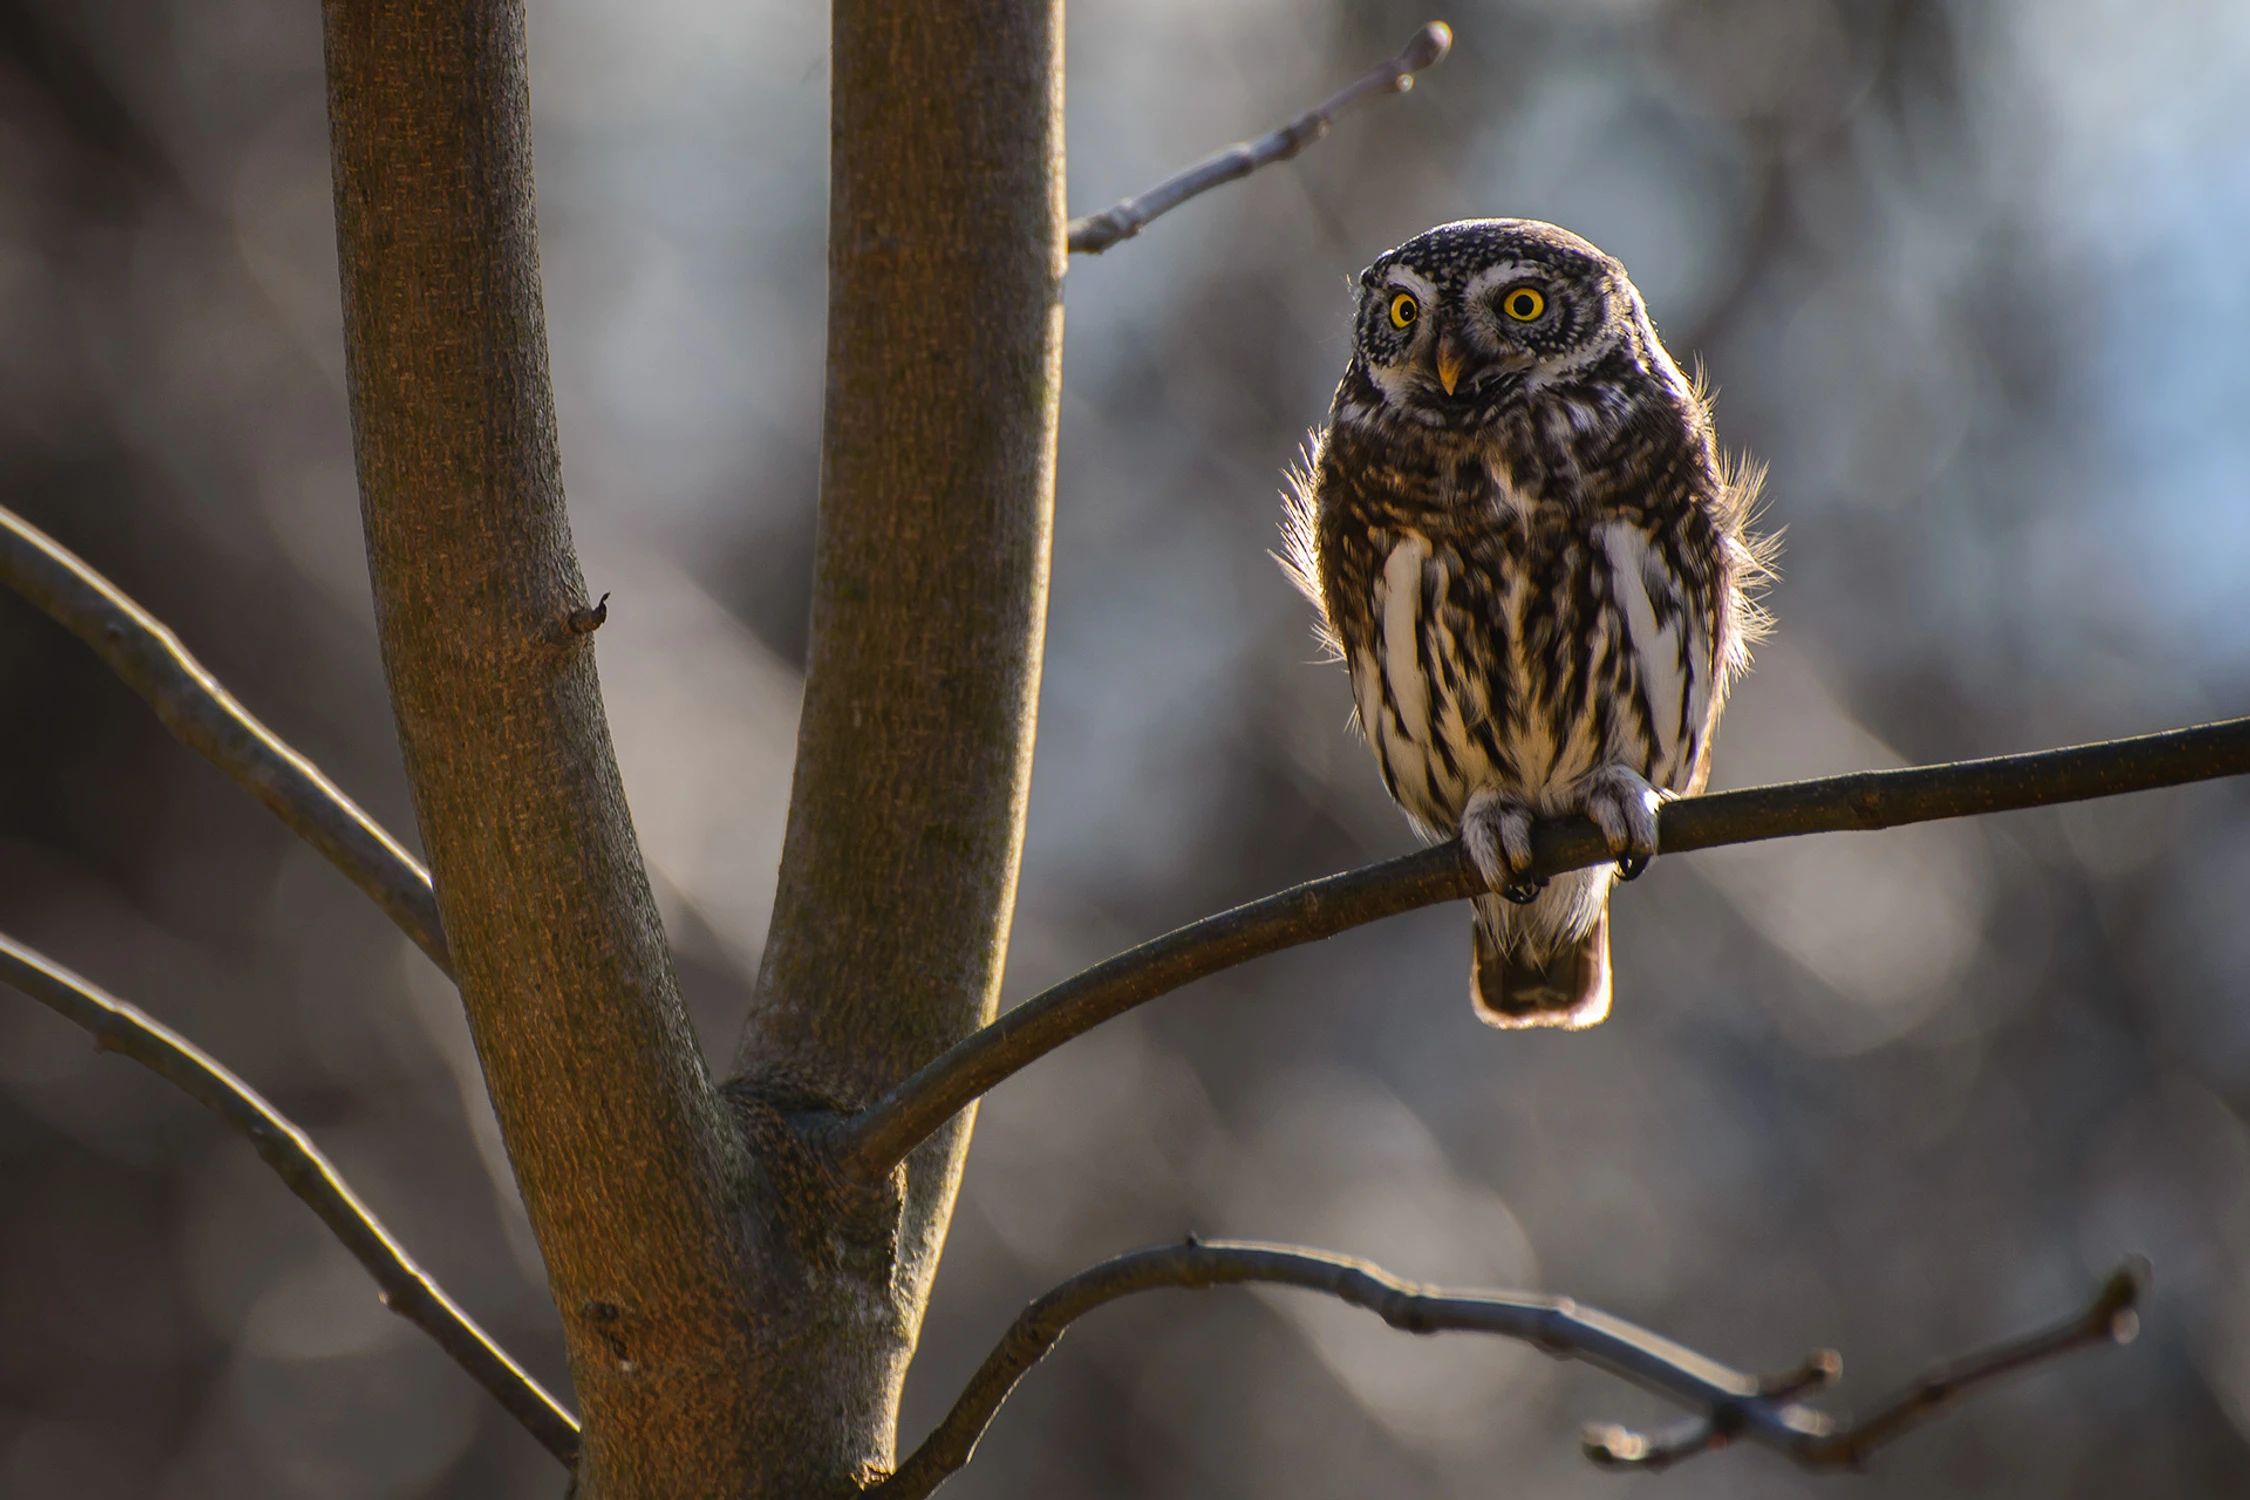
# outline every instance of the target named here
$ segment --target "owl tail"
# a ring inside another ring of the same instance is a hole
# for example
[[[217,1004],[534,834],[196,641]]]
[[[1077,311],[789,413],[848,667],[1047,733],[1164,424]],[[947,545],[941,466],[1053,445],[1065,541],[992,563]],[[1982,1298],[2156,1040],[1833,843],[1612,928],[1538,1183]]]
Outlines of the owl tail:
[[[1577,940],[1562,947],[1543,963],[1531,961],[1525,949],[1502,949],[1480,918],[1474,925],[1471,996],[1480,1018],[1492,1026],[1510,1029],[1548,1027],[1576,1030],[1595,1026],[1605,1019],[1611,1000],[1608,919],[1606,906],[1592,928]]]

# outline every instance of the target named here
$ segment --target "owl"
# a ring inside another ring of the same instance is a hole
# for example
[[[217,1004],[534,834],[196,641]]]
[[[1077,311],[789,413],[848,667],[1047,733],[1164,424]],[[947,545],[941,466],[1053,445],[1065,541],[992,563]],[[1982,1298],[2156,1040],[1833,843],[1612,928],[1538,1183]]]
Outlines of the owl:
[[[1290,488],[1284,562],[1321,612],[1324,635],[1348,668],[1361,729],[1389,792],[1427,837],[1459,836],[1491,891],[1476,901],[1471,990],[1479,1015],[1496,1026],[1594,1026],[1611,1005],[1607,906],[1615,880],[1634,878],[1657,851],[1657,812],[1663,800],[1701,790],[1726,692],[1766,622],[1752,595],[1767,573],[1767,549],[1748,529],[1762,473],[1721,459],[1705,393],[1667,354],[1624,267],[1580,237],[1544,222],[1490,218],[1439,225],[1385,254],[1360,275],[1352,359]],[[1599,827],[1616,861],[1543,881],[1527,878],[1533,819],[1582,812]]]

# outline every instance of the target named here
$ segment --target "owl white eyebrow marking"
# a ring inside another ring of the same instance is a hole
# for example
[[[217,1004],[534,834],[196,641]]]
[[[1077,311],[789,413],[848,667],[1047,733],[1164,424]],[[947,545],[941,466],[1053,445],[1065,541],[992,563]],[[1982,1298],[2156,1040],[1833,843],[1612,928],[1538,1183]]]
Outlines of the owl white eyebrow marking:
[[[1462,298],[1464,302],[1480,297],[1490,288],[1528,280],[1548,281],[1552,279],[1546,267],[1519,261],[1490,266],[1479,272],[1463,287]]]
[[[1435,284],[1410,267],[1403,265],[1395,265],[1384,272],[1383,287],[1384,292],[1408,291],[1426,302],[1433,301],[1437,295]]]

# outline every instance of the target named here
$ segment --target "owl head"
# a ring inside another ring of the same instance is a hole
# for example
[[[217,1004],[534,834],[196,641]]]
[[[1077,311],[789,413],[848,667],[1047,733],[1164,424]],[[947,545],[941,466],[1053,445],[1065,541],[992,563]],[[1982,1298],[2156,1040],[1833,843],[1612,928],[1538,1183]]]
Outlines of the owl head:
[[[1510,219],[1463,220],[1430,229],[1383,255],[1361,274],[1354,357],[1381,400],[1377,416],[1437,427],[1487,427],[1509,407],[1568,386],[1678,381],[1678,373],[1656,339],[1639,295],[1619,263],[1579,236],[1545,222]]]

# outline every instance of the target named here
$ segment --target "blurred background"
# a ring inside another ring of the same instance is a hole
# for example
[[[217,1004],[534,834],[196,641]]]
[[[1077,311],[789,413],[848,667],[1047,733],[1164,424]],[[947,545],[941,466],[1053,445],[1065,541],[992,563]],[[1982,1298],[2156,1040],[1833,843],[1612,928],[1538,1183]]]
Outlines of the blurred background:
[[[2249,705],[2250,371],[2250,10],[2221,0],[1462,0],[1452,59],[1299,159],[1193,204],[1103,258],[1073,264],[1050,647],[1011,998],[1205,911],[1410,847],[1270,548],[1280,480],[1346,360],[1350,274],[1432,222],[1496,212],[1556,219],[1625,259],[1674,351],[1707,363],[1724,439],[1771,462],[1770,524],[1786,527],[1778,624],[1720,740],[1721,785],[2041,747],[2224,717]],[[948,1496],[1988,1496],[2236,1495],[2250,1482],[2250,804],[2224,783],[2062,811],[1665,859],[1616,902],[1617,1012],[1591,1035],[1500,1035],[1470,1015],[1466,911],[1426,911],[1235,971],[1118,1021],[1002,1087],[986,1104],[907,1406],[917,1440],[1024,1300],[1092,1261],[1189,1232],[1315,1241],[1422,1280],[1565,1292],[1756,1370],[1840,1347],[1846,1408],[1969,1346],[2064,1313],[2130,1248],[2158,1267],[2143,1338],[1999,1388],[1840,1481],[1736,1449],[1655,1479],[1600,1474],[1578,1456],[1581,1423],[1667,1414],[1609,1379],[1490,1341],[1410,1338],[1293,1294],[1156,1294],[1093,1316],[1025,1383]],[[316,7],[277,0],[0,0],[0,493],[168,620],[224,681],[404,837],[412,834],[366,598],[343,391]],[[614,596],[599,656],[626,776],[707,1046],[728,1055],[772,893],[805,639],[821,369],[827,20],[811,3],[534,0],[531,22],[545,274],[568,475],[589,582]],[[154,1079],[13,993],[0,994],[0,1496],[558,1496],[554,1465],[402,1322],[248,1150]],[[0,597],[0,924],[192,1035],[306,1125],[426,1267],[558,1388],[560,1339],[448,986],[342,880],[188,752],[59,628]],[[1091,212],[1316,100],[1430,19],[1420,0],[1079,0],[1070,13],[1070,206]]]

